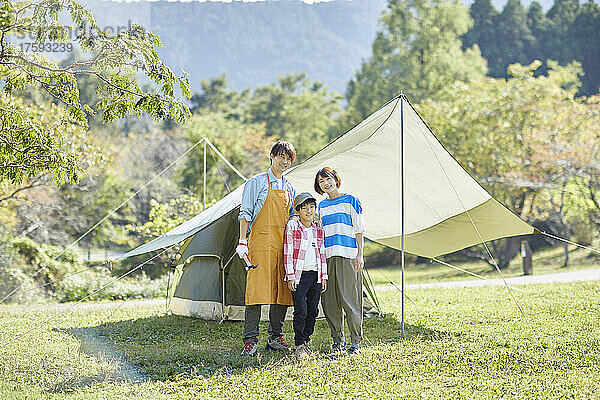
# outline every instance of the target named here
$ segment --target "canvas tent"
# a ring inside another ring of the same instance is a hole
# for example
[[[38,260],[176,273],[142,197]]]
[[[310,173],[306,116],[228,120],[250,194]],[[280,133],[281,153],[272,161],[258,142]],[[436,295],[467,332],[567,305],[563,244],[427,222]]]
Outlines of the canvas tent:
[[[404,251],[429,258],[452,252],[486,241],[506,237],[533,233],[534,229],[493,198],[454,160],[403,96],[397,96],[351,130],[327,146],[303,163],[289,170],[286,176],[300,192],[312,189],[316,171],[324,166],[333,167],[342,177],[342,191],[355,194],[362,202],[367,229],[365,236],[372,240],[400,250],[404,238]],[[127,257],[168,247],[185,240],[176,284],[172,293],[171,310],[178,314],[212,316],[226,315],[233,318],[242,310],[236,306],[243,304],[245,274],[240,260],[233,255],[238,226],[237,218],[243,186],[229,194],[210,208],[164,235],[123,255]],[[210,278],[203,275],[207,270],[212,270]]]

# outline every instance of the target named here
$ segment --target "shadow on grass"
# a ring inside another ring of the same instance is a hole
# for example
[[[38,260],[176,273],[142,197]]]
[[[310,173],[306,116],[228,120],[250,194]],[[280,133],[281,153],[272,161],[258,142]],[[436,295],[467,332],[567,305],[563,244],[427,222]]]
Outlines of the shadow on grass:
[[[74,328],[59,331],[80,341],[80,351],[112,365],[110,373],[102,373],[77,380],[69,380],[57,384],[52,392],[69,392],[79,388],[107,381],[117,382],[124,381],[135,383],[150,380],[166,380],[190,377],[206,377],[223,374],[239,374],[250,368],[270,368],[282,364],[296,362],[290,353],[265,351],[267,324],[261,322],[261,335],[259,343],[259,354],[255,357],[242,357],[240,353],[242,345],[241,339],[243,322],[229,322],[221,323],[171,315],[166,315],[107,323],[92,327]],[[391,315],[364,319],[364,347],[392,344],[401,340],[401,323]],[[324,358],[331,358],[326,354],[331,343],[328,325],[324,320],[318,320],[311,341],[311,347],[322,353]],[[440,340],[453,334],[431,330],[422,326],[406,325],[406,339],[424,341]],[[293,342],[292,322],[285,322],[284,327],[284,336],[288,342]]]
[[[402,322],[393,314],[386,314],[386,315],[378,317],[364,319],[363,328],[366,346],[392,344],[397,343],[402,340],[415,341],[434,341],[443,340],[450,337],[456,337],[461,335],[457,333],[435,330],[429,328],[421,325],[413,325],[405,323],[404,340],[402,337]]]

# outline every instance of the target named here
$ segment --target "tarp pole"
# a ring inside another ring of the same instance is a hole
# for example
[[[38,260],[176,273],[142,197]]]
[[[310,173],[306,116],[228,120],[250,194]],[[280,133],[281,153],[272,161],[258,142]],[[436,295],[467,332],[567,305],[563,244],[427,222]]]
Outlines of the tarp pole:
[[[206,158],[207,154],[206,149],[206,138],[204,138],[204,142],[203,145],[204,149],[203,172],[203,212],[206,208],[206,166],[207,162]]]
[[[404,185],[405,181],[404,174],[404,101],[404,96],[401,92],[400,97],[401,125],[400,140],[400,161],[401,193],[401,260],[402,280],[401,284],[402,298],[401,302],[402,318],[401,332],[403,340],[405,337],[405,320],[404,316],[405,310],[405,297],[404,293],[405,285],[405,252],[404,247],[405,225],[405,196]]]

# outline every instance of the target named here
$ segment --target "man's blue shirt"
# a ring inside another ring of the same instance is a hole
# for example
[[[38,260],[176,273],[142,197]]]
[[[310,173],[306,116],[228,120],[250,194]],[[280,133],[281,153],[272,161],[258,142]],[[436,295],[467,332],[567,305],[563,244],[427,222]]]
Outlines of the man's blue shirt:
[[[290,196],[291,200],[289,215],[294,215],[293,204],[293,200],[295,197],[295,189],[291,183],[283,176],[283,188],[279,187],[279,183],[277,180],[270,167],[267,172],[261,173],[254,176],[247,181],[244,187],[238,220],[244,219],[250,222],[250,228],[258,215],[266,200],[269,187],[268,183],[271,182],[271,188],[275,190],[287,190]]]

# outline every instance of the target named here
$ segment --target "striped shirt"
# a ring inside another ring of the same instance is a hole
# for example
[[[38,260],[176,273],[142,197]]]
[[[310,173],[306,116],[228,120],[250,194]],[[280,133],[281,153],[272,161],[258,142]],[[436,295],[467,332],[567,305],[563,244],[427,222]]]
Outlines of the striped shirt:
[[[358,247],[356,239],[356,234],[365,232],[361,202],[354,196],[349,194],[345,194],[333,199],[326,198],[320,202],[318,208],[319,215],[325,234],[325,250],[327,259],[334,256],[338,256],[355,259],[358,252]]]

